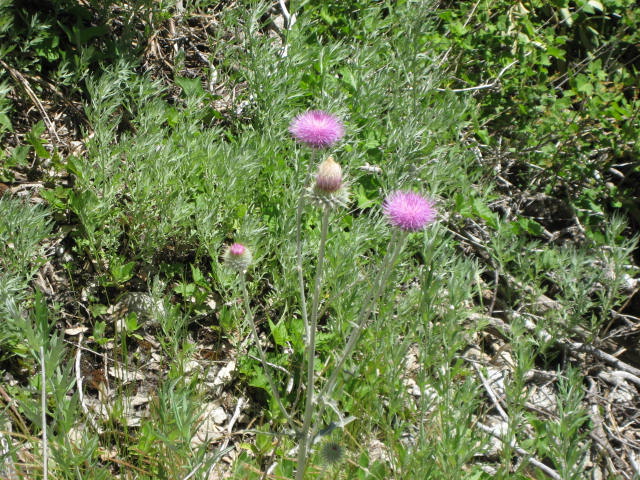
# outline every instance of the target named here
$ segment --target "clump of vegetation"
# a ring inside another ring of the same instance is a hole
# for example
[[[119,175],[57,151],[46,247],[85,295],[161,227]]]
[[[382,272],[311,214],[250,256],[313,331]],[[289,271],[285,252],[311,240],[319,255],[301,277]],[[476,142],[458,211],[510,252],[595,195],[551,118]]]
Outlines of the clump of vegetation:
[[[72,479],[349,478],[632,478],[637,475],[635,438],[640,366],[634,353],[639,313],[635,204],[638,148],[637,43],[638,7],[628,1],[479,2],[381,1],[225,2],[209,1],[80,2],[63,0],[23,3],[0,0],[0,408],[0,477]]]
[[[604,212],[622,210],[630,213],[635,226],[640,220],[631,199],[636,196],[639,118],[640,102],[636,78],[640,65],[638,45],[638,9],[634,2],[618,0],[563,2],[442,2],[438,15],[442,20],[438,29],[429,34],[439,51],[447,51],[441,65],[452,74],[445,86],[458,91],[466,91],[478,98],[478,114],[470,132],[477,140],[486,160],[501,166],[502,176],[518,188],[558,195],[570,200],[584,224],[602,224]]]

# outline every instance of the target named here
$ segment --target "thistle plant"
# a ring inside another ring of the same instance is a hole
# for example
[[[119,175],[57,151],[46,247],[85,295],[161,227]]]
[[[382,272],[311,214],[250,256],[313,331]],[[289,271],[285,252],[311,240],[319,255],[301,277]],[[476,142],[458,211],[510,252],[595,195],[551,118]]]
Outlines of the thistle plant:
[[[338,356],[326,381],[320,386],[315,372],[316,344],[326,249],[331,213],[337,208],[346,206],[349,199],[347,184],[343,176],[342,168],[333,156],[328,156],[318,165],[314,183],[303,190],[299,200],[296,216],[297,267],[301,313],[304,324],[305,349],[303,363],[306,367],[305,402],[299,419],[287,410],[276,383],[270,373],[265,354],[260,344],[246,285],[245,273],[252,259],[251,252],[242,244],[234,243],[226,248],[223,257],[225,265],[239,273],[246,317],[268,382],[279,408],[295,432],[298,440],[297,455],[296,480],[303,479],[314,443],[320,435],[322,419],[327,406],[334,406],[332,395],[344,366],[351,356],[380,298],[386,289],[390,275],[409,233],[420,231],[436,219],[436,211],[432,201],[417,193],[409,191],[397,191],[388,196],[383,203],[383,212],[393,231],[387,250],[355,319],[349,322],[352,327],[342,350]],[[331,115],[320,111],[312,111],[295,117],[289,129],[294,139],[311,148],[315,155],[321,149],[330,147],[344,135],[344,128],[339,120]],[[320,236],[311,293],[311,305],[309,310],[306,302],[307,288],[304,277],[301,238],[302,213],[307,200],[321,210]],[[322,457],[331,463],[343,457],[342,446],[330,441],[321,451]],[[307,172],[307,184],[310,177],[310,163]]]
[[[252,259],[252,253],[247,247],[240,243],[236,242],[226,248],[223,256],[223,260],[226,266],[243,274],[244,274],[251,263]]]
[[[296,141],[312,149],[312,158],[308,163],[303,185],[308,183],[313,162],[318,151],[323,148],[331,147],[344,136],[344,127],[342,123],[336,116],[320,110],[312,110],[296,116],[292,121],[289,127],[289,132]],[[302,194],[299,198],[296,214],[296,266],[300,296],[300,303],[305,330],[305,338],[309,338],[309,329],[304,281],[301,234],[301,223],[306,197]]]

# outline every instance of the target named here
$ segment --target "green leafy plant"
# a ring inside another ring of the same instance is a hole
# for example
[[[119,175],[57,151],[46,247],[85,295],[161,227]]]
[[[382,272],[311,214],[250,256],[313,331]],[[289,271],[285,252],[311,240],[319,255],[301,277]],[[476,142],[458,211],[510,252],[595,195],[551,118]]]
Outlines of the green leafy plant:
[[[530,184],[548,193],[561,188],[570,189],[569,197],[584,208],[586,195],[594,194],[615,209],[627,204],[624,193],[616,188],[608,188],[601,179],[609,177],[609,169],[625,162],[627,157],[637,154],[638,117],[631,112],[638,110],[637,90],[633,80],[636,68],[633,61],[638,10],[632,1],[611,1],[500,2],[496,3],[444,2],[439,13],[442,22],[438,33],[432,32],[431,37],[438,50],[446,52],[446,59],[456,59],[449,67],[453,80],[446,82],[449,88],[477,93],[482,121],[474,124],[473,130],[488,155],[501,155],[522,150],[519,162],[523,168],[512,177],[517,186]],[[588,224],[599,224],[597,210],[582,208],[578,216]],[[542,178],[547,171],[554,172],[550,179]],[[625,167],[625,173],[635,175]]]
[[[409,478],[511,479],[619,476],[633,453],[609,438],[618,458],[588,440],[602,410],[605,428],[636,404],[607,405],[611,389],[626,390],[627,374],[610,385],[612,368],[633,368],[632,343],[636,337],[637,247],[623,212],[633,212],[637,96],[634,80],[637,9],[628,1],[433,2],[429,1],[144,2],[54,0],[28,4],[0,0],[0,57],[11,69],[0,69],[0,241],[0,373],[3,378],[0,476],[61,479],[156,478]],[[433,196],[440,217],[424,234],[401,235],[392,242],[381,199],[400,188]],[[344,121],[345,136],[327,152],[291,142],[290,119],[313,108],[331,112]],[[236,240],[253,253],[252,266],[239,272],[224,268],[223,246]],[[338,161],[351,195],[332,196]],[[56,145],[38,103],[53,120],[61,141]],[[319,163],[324,181],[313,183]]]

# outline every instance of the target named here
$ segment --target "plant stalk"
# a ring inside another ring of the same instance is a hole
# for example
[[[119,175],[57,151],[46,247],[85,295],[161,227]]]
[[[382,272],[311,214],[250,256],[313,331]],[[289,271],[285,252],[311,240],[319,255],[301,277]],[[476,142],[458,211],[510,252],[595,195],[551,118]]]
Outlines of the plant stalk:
[[[305,331],[305,341],[308,341],[309,335],[309,324],[307,312],[307,308],[303,269],[303,258],[301,234],[302,226],[302,215],[304,207],[306,203],[306,197],[304,189],[299,198],[296,214],[296,258],[297,262],[296,267],[299,286],[301,313],[303,320]],[[316,156],[314,152],[307,166],[305,177],[303,185],[307,185],[310,178],[311,169]]]
[[[45,361],[44,346],[40,345],[41,376],[41,403],[42,439],[43,461],[43,479],[48,480],[48,450],[46,408],[47,404],[46,395],[46,368]]]
[[[366,321],[369,317],[386,286],[389,276],[407,237],[407,233],[394,231],[388,247],[387,252],[372,286],[368,296],[360,311],[356,322],[352,329],[346,345],[328,380],[318,395],[320,405],[317,414],[317,421],[321,420],[325,407],[324,399],[332,394],[334,388],[339,374],[342,370],[343,365],[350,356],[354,349],[360,337],[361,332]],[[311,437],[315,436],[318,428],[316,424],[313,429]]]
[[[302,480],[307,464],[307,458],[311,442],[311,437],[310,432],[313,414],[314,405],[315,365],[315,348],[317,324],[319,309],[321,284],[322,280],[326,241],[328,232],[328,221],[331,208],[324,206],[321,224],[321,233],[317,265],[315,276],[311,315],[307,348],[307,380],[306,397],[302,429],[300,435],[300,444],[298,450],[296,477],[297,480]]]

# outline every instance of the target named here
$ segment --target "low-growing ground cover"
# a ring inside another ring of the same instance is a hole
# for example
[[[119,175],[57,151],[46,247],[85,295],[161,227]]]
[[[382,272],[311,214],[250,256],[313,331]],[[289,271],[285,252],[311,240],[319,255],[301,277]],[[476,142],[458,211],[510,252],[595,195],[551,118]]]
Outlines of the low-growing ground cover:
[[[638,133],[635,40],[638,10],[629,2],[478,2],[378,1],[328,2],[46,2],[26,6],[0,1],[0,189],[0,374],[0,477],[4,478],[295,478],[306,420],[309,367],[320,391],[336,370],[336,388],[322,406],[316,443],[310,441],[305,478],[634,478],[639,472],[637,254],[634,232]],[[390,255],[394,228],[409,225],[396,216],[389,226],[389,195],[398,190],[418,192],[432,198],[438,217],[427,229],[409,232],[385,283],[375,272]],[[309,174],[331,155],[341,165],[349,195],[346,205],[324,216]],[[295,141],[306,138],[290,125],[297,115],[317,108],[332,113],[345,128],[321,149]],[[240,275],[222,265],[234,241],[252,251],[252,261]],[[364,327],[352,356],[333,370],[360,317]],[[308,314],[317,320],[315,362],[306,363]],[[300,279],[309,305],[301,302]],[[581,43],[584,34],[600,44]]]

